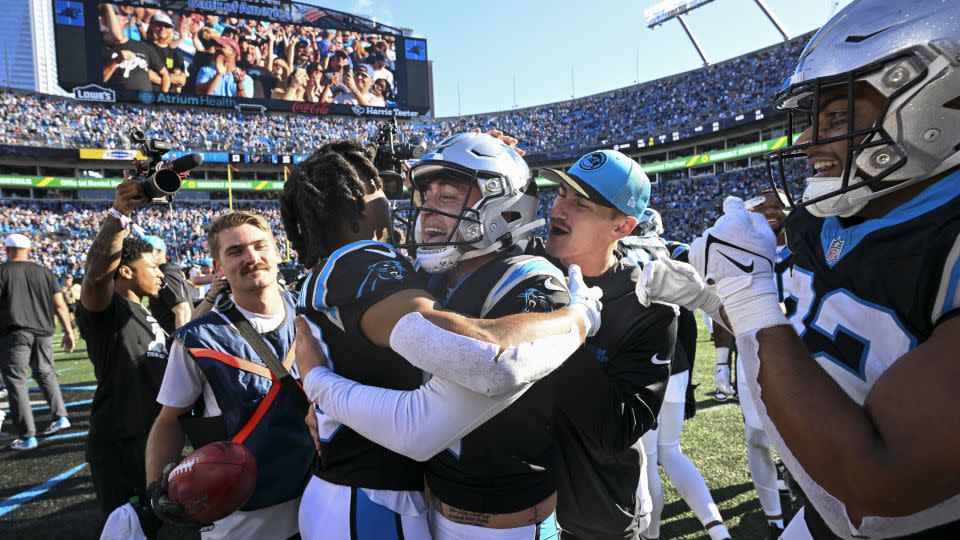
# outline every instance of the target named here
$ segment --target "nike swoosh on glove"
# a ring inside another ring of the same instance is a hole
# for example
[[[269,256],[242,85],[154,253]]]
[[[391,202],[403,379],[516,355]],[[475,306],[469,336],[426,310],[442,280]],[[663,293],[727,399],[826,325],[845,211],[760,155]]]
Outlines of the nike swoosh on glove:
[[[722,318],[720,314],[721,299],[717,293],[715,285],[707,285],[692,265],[670,259],[657,259],[643,266],[642,271],[635,274],[637,279],[635,292],[641,305],[649,306],[651,302],[658,302],[678,305],[692,311],[701,309],[722,326]]]
[[[600,327],[601,321],[602,301],[601,303],[602,291],[599,287],[588,287],[584,282],[581,269],[578,265],[573,264],[568,267],[568,285],[570,297],[570,307],[575,308],[583,312],[587,324],[586,337],[592,337],[597,333]]]
[[[723,203],[724,213],[713,226],[691,244],[689,258],[691,263],[700,275],[716,283],[718,294],[733,328],[734,334],[738,336],[754,330],[787,323],[779,304],[774,271],[776,239],[766,220],[761,214],[747,211],[741,198],[729,197]]]

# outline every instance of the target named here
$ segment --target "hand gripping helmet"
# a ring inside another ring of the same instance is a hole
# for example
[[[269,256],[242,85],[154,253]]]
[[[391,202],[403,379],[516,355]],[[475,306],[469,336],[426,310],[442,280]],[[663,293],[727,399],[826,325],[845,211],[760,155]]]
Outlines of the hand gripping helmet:
[[[652,208],[647,207],[644,211],[636,227],[637,232],[637,236],[644,237],[658,237],[663,235],[664,229],[662,218],[659,212]]]
[[[417,261],[424,270],[431,273],[440,273],[452,269],[458,262],[497,251],[527,240],[532,231],[544,223],[543,219],[536,219],[539,200],[536,185],[529,168],[518,153],[498,139],[486,134],[469,132],[452,136],[442,141],[421,158],[410,170],[412,217],[406,220],[408,243],[403,246],[415,249]],[[441,178],[465,180],[469,188],[459,213],[455,214],[416,204],[417,194],[422,202],[429,182]],[[456,219],[456,223],[445,241],[424,242],[420,228],[421,214],[424,210]],[[479,190],[481,197],[475,204],[467,207],[467,201],[474,190]],[[475,249],[465,251],[467,245]]]
[[[797,67],[776,97],[776,106],[791,113],[788,134],[793,135],[795,114],[809,114],[812,122],[811,141],[790,146],[766,155],[772,184],[785,190],[790,207],[805,207],[817,217],[855,215],[871,200],[932,177],[960,164],[960,3],[955,0],[856,0],[838,13],[813,37],[801,54]],[[842,140],[848,143],[847,162],[841,177],[810,177],[802,196],[798,201],[785,179],[784,158],[801,157],[801,149]],[[848,97],[847,134],[822,140],[819,135],[820,96],[823,91],[838,88],[845,89]],[[858,130],[854,129],[854,88],[860,84],[869,85],[885,99],[880,115],[872,127]],[[778,162],[778,175],[773,172],[772,161]]]

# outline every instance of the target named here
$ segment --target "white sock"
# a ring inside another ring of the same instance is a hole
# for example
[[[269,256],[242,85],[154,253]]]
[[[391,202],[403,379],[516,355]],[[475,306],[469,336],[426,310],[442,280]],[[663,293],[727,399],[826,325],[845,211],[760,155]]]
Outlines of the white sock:
[[[707,531],[711,539],[712,540],[723,540],[731,538],[730,534],[728,530],[724,524],[721,523],[708,529]]]

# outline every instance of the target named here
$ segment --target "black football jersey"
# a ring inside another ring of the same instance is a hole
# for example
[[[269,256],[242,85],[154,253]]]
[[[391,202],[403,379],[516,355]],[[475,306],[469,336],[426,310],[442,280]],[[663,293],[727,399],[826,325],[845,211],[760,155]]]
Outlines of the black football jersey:
[[[551,466],[554,455],[554,441],[551,422],[555,398],[554,373],[536,383],[517,401],[443,452],[428,461],[426,479],[432,494],[444,502],[460,509],[488,513],[509,513],[525,509],[543,500],[557,489]],[[429,288],[446,308],[473,317],[494,318],[528,312],[546,312],[566,306],[569,300],[563,273],[544,258],[513,252],[506,253],[469,274],[447,292],[442,289],[442,276],[434,276]]]
[[[960,173],[956,173],[928,187],[914,198],[880,218],[852,221],[834,217],[817,219],[804,209],[790,214],[787,222],[788,244],[792,253],[792,265],[782,274],[784,297],[796,301],[790,320],[812,357],[844,390],[857,403],[862,404],[876,380],[901,357],[928,339],[939,323],[960,313],[960,192],[957,188]],[[923,511],[956,518],[958,508],[933,508]],[[890,523],[909,523],[913,516],[884,520]],[[957,537],[959,527],[955,525],[948,536],[934,536],[938,538]],[[834,537],[817,530],[818,537]],[[819,520],[816,515],[808,523]]]
[[[414,390],[423,383],[423,373],[391,349],[375,346],[363,333],[359,322],[368,308],[395,293],[409,289],[424,289],[425,285],[407,258],[391,245],[373,241],[359,241],[340,248],[320,264],[303,282],[297,309],[321,330],[323,347],[335,372],[345,377],[363,384],[399,390]],[[315,470],[317,476],[332,483],[374,489],[397,490],[422,490],[423,465],[380,446],[318,411],[319,433],[322,443],[321,456]]]

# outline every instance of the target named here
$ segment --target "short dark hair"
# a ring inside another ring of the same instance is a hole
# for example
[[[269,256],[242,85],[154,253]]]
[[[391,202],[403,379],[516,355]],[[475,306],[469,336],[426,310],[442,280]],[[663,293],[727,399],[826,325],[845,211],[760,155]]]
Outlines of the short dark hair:
[[[348,222],[355,232],[359,232],[359,218],[366,206],[362,197],[384,187],[367,149],[357,140],[344,140],[323,145],[307,159],[295,167],[285,184],[280,199],[282,220],[289,240],[305,267],[311,268],[336,248],[331,232],[342,222]]]
[[[153,250],[152,246],[145,240],[139,236],[129,235],[123,241],[120,262],[120,266],[129,266],[131,265],[148,253],[152,254]]]

